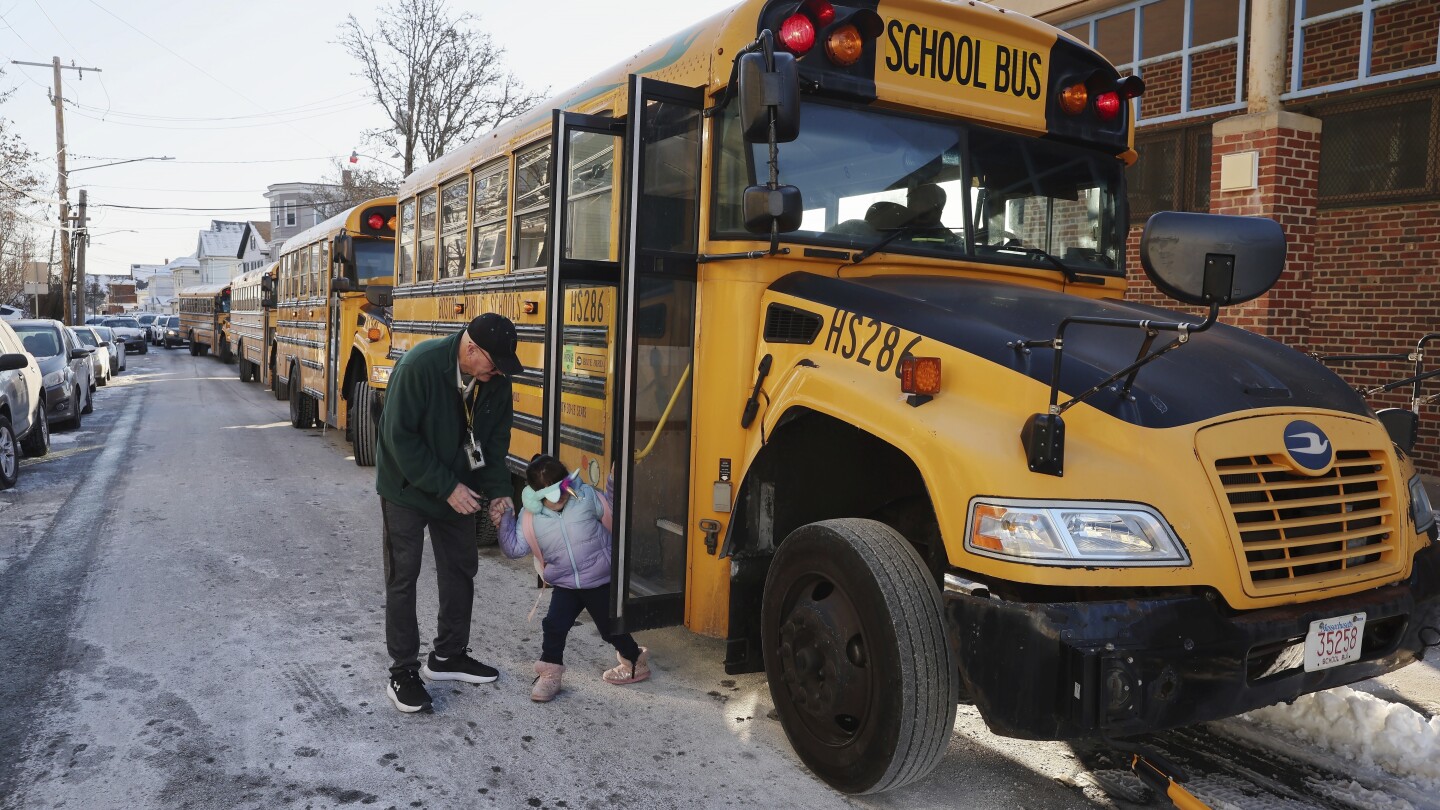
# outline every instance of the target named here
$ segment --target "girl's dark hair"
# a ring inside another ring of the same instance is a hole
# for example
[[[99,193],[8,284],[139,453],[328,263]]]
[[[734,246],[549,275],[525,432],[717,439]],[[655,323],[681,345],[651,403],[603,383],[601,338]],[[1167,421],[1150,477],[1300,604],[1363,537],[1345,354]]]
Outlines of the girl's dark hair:
[[[544,454],[539,454],[534,457],[527,467],[526,472],[526,480],[531,489],[537,491],[553,485],[565,477],[569,473],[564,465],[557,459],[552,456]]]

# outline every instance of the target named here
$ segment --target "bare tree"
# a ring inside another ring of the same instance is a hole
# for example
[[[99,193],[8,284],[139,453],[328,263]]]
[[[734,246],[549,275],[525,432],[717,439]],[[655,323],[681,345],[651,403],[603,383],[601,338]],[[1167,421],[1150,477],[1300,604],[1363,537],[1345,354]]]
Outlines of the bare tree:
[[[36,155],[24,144],[7,119],[0,117],[0,303],[20,303],[23,298],[23,271],[27,264],[38,259],[38,250],[32,222],[46,216],[46,207],[37,202],[37,193],[41,187],[34,165]],[[4,103],[14,91],[0,91],[0,104]]]
[[[398,0],[382,9],[375,31],[367,32],[352,14],[342,26],[339,44],[363,66],[359,75],[370,83],[374,99],[382,106],[392,126],[366,133],[378,142],[394,149],[403,160],[403,175],[409,175],[416,167],[418,153],[427,162],[440,157],[451,147],[533,107],[544,95],[530,93],[503,65],[504,49],[494,44],[489,34],[478,28],[479,19],[466,11],[453,17],[444,0]]]
[[[302,203],[314,207],[321,219],[332,216],[373,198],[392,195],[397,191],[399,179],[388,169],[352,168],[337,160],[312,191],[302,196]]]

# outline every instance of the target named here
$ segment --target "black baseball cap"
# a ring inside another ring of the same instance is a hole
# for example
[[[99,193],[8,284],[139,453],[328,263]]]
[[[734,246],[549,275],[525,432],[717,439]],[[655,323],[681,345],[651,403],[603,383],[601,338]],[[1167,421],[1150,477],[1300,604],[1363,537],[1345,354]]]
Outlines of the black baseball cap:
[[[473,342],[482,349],[487,352],[498,369],[508,377],[521,373],[524,369],[515,352],[518,341],[515,325],[507,318],[496,313],[485,313],[474,318],[467,327],[467,333]]]

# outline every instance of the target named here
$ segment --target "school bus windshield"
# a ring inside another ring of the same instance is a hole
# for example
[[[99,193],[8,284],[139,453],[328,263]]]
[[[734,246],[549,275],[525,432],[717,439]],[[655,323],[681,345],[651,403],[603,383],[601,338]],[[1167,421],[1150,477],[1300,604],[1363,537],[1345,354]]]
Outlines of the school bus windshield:
[[[800,188],[805,210],[800,230],[782,236],[786,241],[809,242],[862,251],[882,243],[885,251],[1054,269],[1058,259],[1068,269],[1119,275],[1123,250],[1122,163],[1111,155],[974,126],[809,101],[803,105],[800,135],[794,142],[779,144],[780,182]],[[744,232],[741,200],[744,187],[768,180],[768,144],[744,146],[734,104],[723,119],[718,160],[716,236],[755,237]]]
[[[394,242],[388,241],[377,241],[355,240],[355,256],[357,273],[360,284],[364,285],[375,278],[393,275]]]

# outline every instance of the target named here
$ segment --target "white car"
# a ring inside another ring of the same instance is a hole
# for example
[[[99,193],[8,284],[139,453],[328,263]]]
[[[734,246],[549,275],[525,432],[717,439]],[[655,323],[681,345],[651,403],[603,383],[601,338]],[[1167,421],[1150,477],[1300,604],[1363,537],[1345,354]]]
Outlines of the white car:
[[[134,317],[124,316],[105,318],[101,324],[112,329],[117,336],[123,339],[128,350],[133,350],[143,354],[148,352],[147,332]]]
[[[101,327],[83,326],[70,327],[79,342],[96,350],[91,356],[93,373],[97,386],[105,386],[113,376],[119,372],[119,365],[116,355],[118,345],[99,331]],[[123,355],[124,349],[123,345],[118,347],[119,353]]]
[[[0,490],[11,488],[18,481],[20,452],[32,457],[45,455],[49,449],[49,429],[42,384],[42,375],[36,358],[25,350],[22,341],[4,319],[0,319]]]

